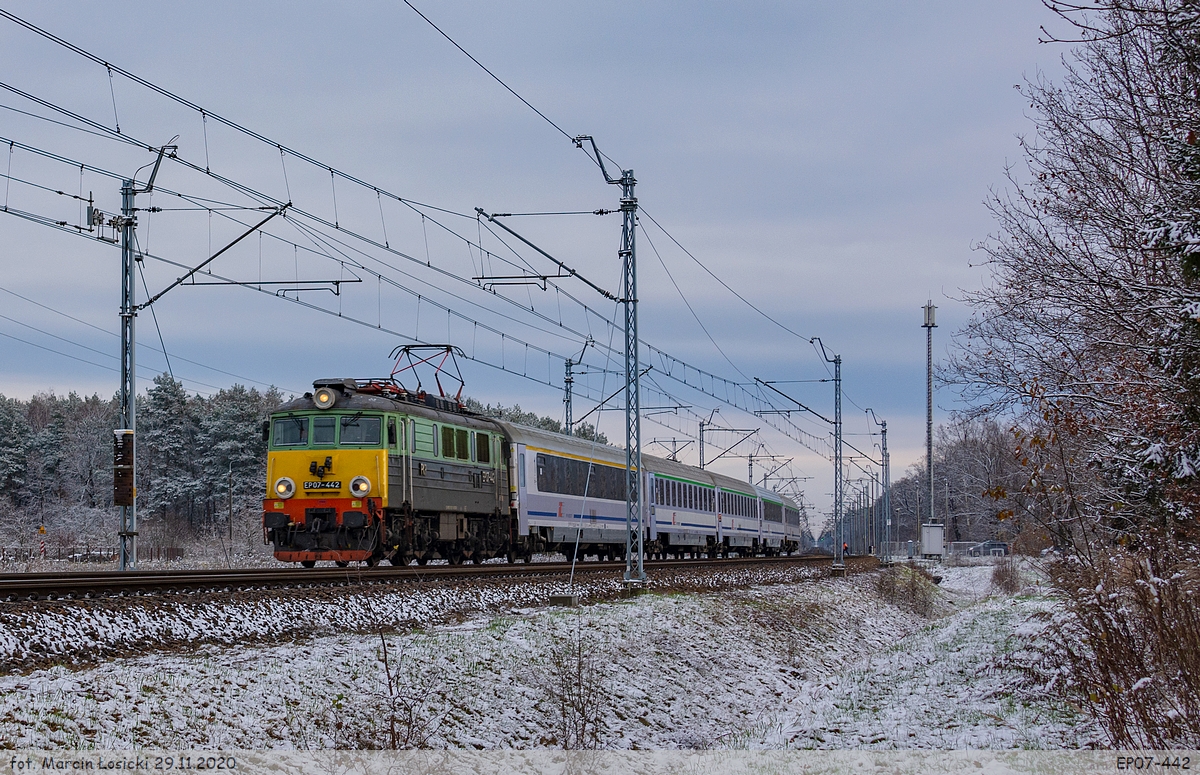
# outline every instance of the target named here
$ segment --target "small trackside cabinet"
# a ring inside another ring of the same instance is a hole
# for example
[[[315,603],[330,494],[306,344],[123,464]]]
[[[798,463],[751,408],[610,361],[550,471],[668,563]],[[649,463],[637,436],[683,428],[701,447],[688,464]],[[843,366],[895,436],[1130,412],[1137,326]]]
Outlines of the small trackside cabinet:
[[[923,557],[936,557],[940,558],[944,556],[944,534],[945,526],[942,524],[926,523],[922,525],[921,546],[921,552]]]

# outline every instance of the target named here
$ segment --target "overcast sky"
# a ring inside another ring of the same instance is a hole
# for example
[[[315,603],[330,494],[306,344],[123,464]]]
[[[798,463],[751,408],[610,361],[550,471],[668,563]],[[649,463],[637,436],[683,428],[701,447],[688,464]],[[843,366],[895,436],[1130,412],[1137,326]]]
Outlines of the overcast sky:
[[[1039,26],[1055,22],[1038,0],[947,0],[903,3],[415,3],[433,21],[569,135],[591,134],[610,159],[636,173],[638,203],[702,264],[794,335],[753,310],[717,283],[644,216],[637,240],[642,340],[720,378],[798,381],[780,387],[829,417],[833,390],[825,366],[807,339],[816,336],[843,358],[847,434],[867,433],[866,406],[888,420],[895,477],[923,456],[925,343],[920,308],[929,297],[940,307],[934,357],[940,358],[967,312],[955,298],[987,280],[976,245],[994,228],[982,202],[1021,158],[1016,137],[1032,129],[1015,84],[1042,71],[1057,78],[1064,47],[1038,44]],[[246,281],[362,279],[341,288],[288,293],[333,315],[274,297],[283,287],[179,287],[138,317],[140,385],[165,370],[159,330],[176,376],[205,395],[236,382],[302,392],[316,377],[387,374],[389,350],[411,338],[457,344],[480,359],[461,363],[470,396],[562,416],[562,361],[543,354],[576,355],[592,333],[574,416],[616,389],[620,337],[615,306],[577,281],[560,280],[561,291],[516,285],[485,294],[470,278],[517,273],[521,260],[543,275],[554,269],[527,248],[514,253],[474,219],[474,208],[512,213],[617,209],[618,191],[566,137],[499,85],[400,1],[384,3],[6,3],[3,8],[124,69],[320,162],[315,167],[182,106],[10,22],[0,19],[0,81],[149,145],[177,139],[181,158],[302,211],[239,243],[211,266],[222,277]],[[0,213],[0,394],[24,398],[40,391],[112,394],[117,388],[119,252],[109,245]],[[17,143],[1,162],[6,207],[81,225],[80,192],[108,214],[120,210],[119,183],[75,162],[127,175],[154,159],[147,150],[17,113],[14,108],[78,126],[79,121],[6,90],[0,92],[0,136]],[[139,214],[138,245],[156,257],[194,266],[264,216],[248,210],[207,210],[197,197],[244,208],[265,202],[170,160],[138,206],[165,208]],[[644,449],[662,454],[652,440],[694,436],[700,415],[736,428],[763,428],[761,453],[791,458],[811,504],[829,509],[831,464],[757,419],[652,371],[645,406],[685,405],[644,423]],[[605,289],[619,291],[619,215],[509,218],[504,222]],[[145,261],[145,287],[155,293],[181,273],[158,259]],[[599,423],[611,440],[624,439],[620,414],[607,411]],[[374,194],[374,187],[442,210],[409,206]],[[717,463],[717,468],[745,477],[745,458]],[[807,433],[827,435],[819,421],[793,419]],[[955,407],[949,394],[937,397],[937,420]],[[330,165],[370,185],[330,179]],[[19,144],[53,152],[71,163],[40,157]],[[879,440],[846,436],[866,452]],[[696,462],[694,442],[681,459]]]

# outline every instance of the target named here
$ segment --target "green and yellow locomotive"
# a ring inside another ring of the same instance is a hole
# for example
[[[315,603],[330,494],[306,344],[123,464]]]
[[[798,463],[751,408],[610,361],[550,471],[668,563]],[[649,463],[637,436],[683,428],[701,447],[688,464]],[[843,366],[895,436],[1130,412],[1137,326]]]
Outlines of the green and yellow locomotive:
[[[315,382],[313,391],[284,405],[272,415],[265,430],[269,443],[263,525],[266,540],[273,545],[276,558],[310,567],[325,559],[343,565],[355,560],[371,565],[385,559],[397,565],[443,557],[453,564],[503,555],[512,558],[518,547],[509,471],[510,447],[502,429],[492,420],[467,413],[455,400],[409,391],[391,380],[326,379]]]

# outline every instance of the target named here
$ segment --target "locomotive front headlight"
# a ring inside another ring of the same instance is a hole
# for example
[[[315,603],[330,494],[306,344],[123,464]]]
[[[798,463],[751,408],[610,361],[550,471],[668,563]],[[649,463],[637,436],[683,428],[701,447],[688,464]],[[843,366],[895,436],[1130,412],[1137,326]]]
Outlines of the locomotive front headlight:
[[[313,400],[316,406],[321,409],[328,409],[334,406],[336,402],[336,392],[328,387],[323,387],[314,392]]]
[[[281,477],[274,483],[274,492],[276,497],[285,499],[290,498],[295,494],[296,488],[294,481],[287,477]]]
[[[356,476],[351,480],[350,487],[352,497],[365,497],[371,492],[371,483],[369,479],[363,476]]]

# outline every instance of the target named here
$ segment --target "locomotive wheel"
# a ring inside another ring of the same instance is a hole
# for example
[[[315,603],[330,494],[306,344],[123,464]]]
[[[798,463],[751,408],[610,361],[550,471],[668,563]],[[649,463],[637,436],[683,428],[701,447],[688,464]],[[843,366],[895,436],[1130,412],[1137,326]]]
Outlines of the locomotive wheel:
[[[461,565],[464,563],[465,553],[460,550],[456,549],[451,551],[448,559],[449,565]]]
[[[300,564],[305,568],[309,569],[314,568],[316,564],[316,560],[303,560]]]
[[[349,561],[340,560],[335,561],[336,566],[340,568],[344,568],[349,565]]]

